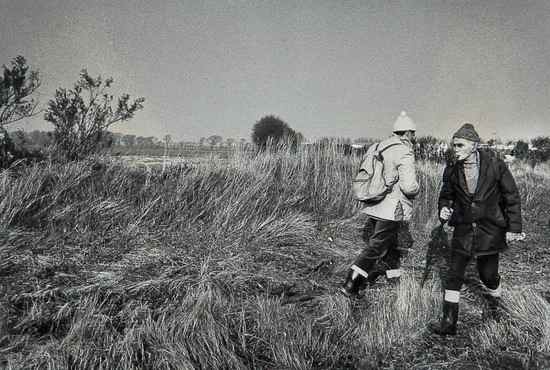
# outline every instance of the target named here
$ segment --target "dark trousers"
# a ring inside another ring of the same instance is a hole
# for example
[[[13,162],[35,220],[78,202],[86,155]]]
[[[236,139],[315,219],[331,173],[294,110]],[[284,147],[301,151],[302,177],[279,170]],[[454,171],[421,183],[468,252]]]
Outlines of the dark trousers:
[[[499,254],[492,254],[477,257],[476,263],[480,278],[484,285],[488,288],[494,290],[498,288],[500,283],[500,276],[498,272],[499,262]],[[445,289],[459,291],[463,285],[466,268],[472,257],[451,251],[451,257],[449,263],[449,271]]]
[[[360,268],[369,274],[375,271],[383,272],[389,269],[399,269],[402,255],[409,250],[413,243],[412,237],[409,230],[408,223],[404,222],[384,220],[369,217],[366,222],[363,232],[363,236],[366,246],[354,262],[354,265]]]

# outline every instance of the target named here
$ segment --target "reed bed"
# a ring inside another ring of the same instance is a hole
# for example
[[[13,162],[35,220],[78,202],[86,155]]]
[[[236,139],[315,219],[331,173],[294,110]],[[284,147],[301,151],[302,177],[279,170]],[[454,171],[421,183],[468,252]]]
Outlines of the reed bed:
[[[438,348],[432,358],[422,355],[434,341],[426,331],[426,322],[438,317],[441,289],[436,278],[420,289],[414,266],[396,289],[382,285],[368,291],[362,301],[354,302],[335,293],[349,262],[361,247],[358,205],[351,196],[350,183],[361,158],[340,154],[336,145],[303,149],[271,148],[262,153],[237,151],[223,159],[213,157],[160,169],[132,167],[111,158],[97,158],[70,164],[39,164],[0,172],[0,280],[0,366],[9,369],[31,368],[62,369],[224,369],[410,368],[411,363],[444,368],[464,357]],[[549,314],[549,303],[534,291],[525,292],[512,287],[507,301],[511,313],[503,323],[464,330],[483,343],[472,352],[473,359],[500,358],[503,346],[528,345],[531,351],[521,354],[530,361],[535,353],[547,353],[550,333],[545,326],[533,326],[532,319]],[[415,235],[426,235],[438,219],[435,210],[442,165],[420,162],[418,172],[422,187],[412,225]],[[526,207],[526,218],[538,213],[549,199],[539,186],[548,182],[547,172],[513,167]],[[420,245],[408,266],[418,265],[424,252]]]

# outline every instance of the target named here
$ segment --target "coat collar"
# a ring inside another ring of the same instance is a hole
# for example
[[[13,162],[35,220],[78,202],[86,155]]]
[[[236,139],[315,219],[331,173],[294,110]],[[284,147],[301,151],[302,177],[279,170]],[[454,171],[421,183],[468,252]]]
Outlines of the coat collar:
[[[400,136],[396,134],[392,134],[389,138],[391,142],[404,144],[406,146],[410,148],[412,148],[412,144],[410,140],[405,136]]]
[[[480,169],[477,187],[476,188],[476,192],[473,194],[477,194],[487,180],[489,171],[489,166],[490,162],[489,157],[487,153],[482,151],[478,151],[478,153],[480,164]]]

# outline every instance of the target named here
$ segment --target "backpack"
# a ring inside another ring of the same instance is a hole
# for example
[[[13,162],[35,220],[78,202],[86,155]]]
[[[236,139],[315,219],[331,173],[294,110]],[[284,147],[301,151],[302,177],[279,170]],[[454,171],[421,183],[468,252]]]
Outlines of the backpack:
[[[376,204],[383,200],[388,193],[392,190],[393,184],[386,184],[384,173],[384,163],[383,152],[394,145],[399,145],[399,143],[393,143],[379,149],[380,143],[376,143],[373,151],[369,149],[361,163],[359,171],[352,183],[352,190],[354,198],[367,204]]]

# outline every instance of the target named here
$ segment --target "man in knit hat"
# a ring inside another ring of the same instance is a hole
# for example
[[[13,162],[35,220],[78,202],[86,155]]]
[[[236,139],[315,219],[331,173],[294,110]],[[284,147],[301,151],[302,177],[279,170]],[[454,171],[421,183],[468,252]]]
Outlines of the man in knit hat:
[[[402,111],[393,126],[393,135],[368,149],[366,156],[374,150],[383,153],[384,175],[384,180],[389,189],[384,199],[376,203],[367,203],[362,210],[367,216],[363,237],[367,245],[351,266],[341,290],[348,297],[359,296],[360,290],[364,289],[368,283],[373,283],[380,276],[385,274],[388,280],[396,283],[401,275],[400,260],[403,252],[409,250],[413,242],[407,223],[411,219],[413,199],[419,191],[419,184],[417,180],[413,150],[413,144],[417,125]]]
[[[494,319],[498,319],[501,291],[499,269],[499,253],[505,249],[508,242],[523,238],[522,226],[520,196],[514,179],[505,163],[491,152],[478,150],[480,138],[473,125],[467,122],[452,136],[452,143],[455,159],[452,163],[447,163],[444,173],[438,204],[440,219],[454,227],[449,264],[449,271],[444,286],[443,316],[439,322],[430,324],[432,331],[442,335],[456,335],[460,293],[463,284],[466,267],[470,260],[475,259],[480,278],[487,289],[486,294],[489,307],[489,312]]]

